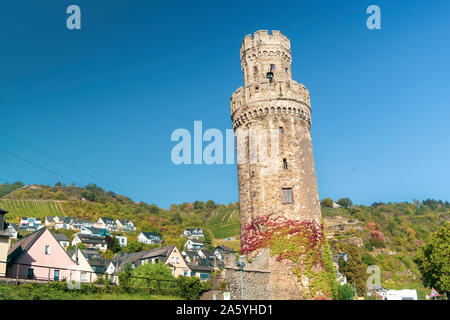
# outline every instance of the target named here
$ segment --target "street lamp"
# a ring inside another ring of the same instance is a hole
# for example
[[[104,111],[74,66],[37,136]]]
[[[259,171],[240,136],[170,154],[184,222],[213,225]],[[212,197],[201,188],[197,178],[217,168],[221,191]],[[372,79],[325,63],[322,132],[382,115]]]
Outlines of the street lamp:
[[[241,291],[241,300],[244,300],[243,280],[243,269],[245,265],[245,262],[237,261],[236,262],[236,266],[239,267],[240,273]],[[240,258],[243,258],[245,256],[240,256]]]

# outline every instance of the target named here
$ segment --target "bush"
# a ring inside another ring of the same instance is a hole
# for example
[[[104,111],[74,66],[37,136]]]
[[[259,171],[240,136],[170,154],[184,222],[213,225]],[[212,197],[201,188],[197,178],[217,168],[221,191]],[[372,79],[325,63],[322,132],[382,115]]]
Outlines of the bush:
[[[324,207],[332,207],[334,202],[333,201],[331,198],[326,198],[321,201],[321,206]]]
[[[209,289],[207,284],[205,284],[201,283],[200,279],[196,277],[187,277],[179,276],[177,280],[178,282],[179,294],[182,298],[190,300],[198,300],[203,292]]]
[[[355,293],[351,285],[347,283],[346,284],[338,286],[338,299],[341,300],[351,300],[354,298],[355,294]]]

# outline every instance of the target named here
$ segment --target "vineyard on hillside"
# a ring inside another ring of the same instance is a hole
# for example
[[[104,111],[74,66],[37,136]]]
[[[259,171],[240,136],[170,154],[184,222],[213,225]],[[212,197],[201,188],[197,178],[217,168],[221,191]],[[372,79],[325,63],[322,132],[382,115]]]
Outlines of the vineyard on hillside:
[[[211,217],[207,223],[207,227],[211,230],[215,238],[219,239],[231,237],[235,237],[239,235],[240,230],[239,211],[234,208],[219,208],[214,211]]]
[[[0,199],[0,207],[8,211],[7,218],[10,221],[19,222],[19,217],[35,217],[43,219],[47,216],[64,216],[63,201],[41,200],[20,200]]]

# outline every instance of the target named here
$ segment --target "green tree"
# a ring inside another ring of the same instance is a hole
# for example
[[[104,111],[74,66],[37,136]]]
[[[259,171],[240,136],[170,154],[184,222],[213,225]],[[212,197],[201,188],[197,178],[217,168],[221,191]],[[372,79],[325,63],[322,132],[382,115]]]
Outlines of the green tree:
[[[213,209],[217,208],[216,207],[216,205],[214,201],[212,200],[208,200],[206,203],[206,208]]]
[[[351,300],[354,298],[355,294],[355,293],[351,285],[347,283],[346,284],[338,286],[338,299],[341,300]]]
[[[367,288],[366,280],[367,278],[367,272],[366,274],[367,266],[362,261],[361,253],[359,248],[353,245],[349,245],[345,247],[349,259],[345,262],[342,257],[338,260],[339,269],[347,278],[348,283],[355,285],[359,295],[364,296],[366,292]]]
[[[345,208],[349,208],[349,207],[353,206],[353,204],[351,200],[349,199],[351,198],[342,198],[338,200],[337,203],[338,204]]]
[[[450,223],[447,223],[436,232],[437,233],[432,234],[428,243],[418,249],[414,261],[417,265],[422,275],[424,285],[428,287],[432,287],[437,290],[440,294],[445,294],[450,297]]]
[[[114,236],[110,237],[106,237],[107,242],[108,246],[108,249],[112,251],[113,253],[117,253],[117,252],[121,251],[122,248],[121,247],[118,239]]]
[[[195,300],[199,299],[202,292],[208,290],[208,285],[206,282],[205,284],[201,283],[200,279],[196,277],[189,277],[179,276],[177,280],[179,289],[180,296],[185,299],[191,300]]]
[[[321,206],[324,207],[332,207],[334,202],[333,201],[331,198],[326,198],[321,201]]]
[[[131,281],[132,285],[141,289],[145,289],[151,292],[155,292],[159,294],[168,294],[170,289],[174,289],[176,287],[175,280],[177,280],[173,277],[171,269],[160,261],[156,262],[158,263],[152,264],[148,263],[140,265],[132,271],[131,277]]]

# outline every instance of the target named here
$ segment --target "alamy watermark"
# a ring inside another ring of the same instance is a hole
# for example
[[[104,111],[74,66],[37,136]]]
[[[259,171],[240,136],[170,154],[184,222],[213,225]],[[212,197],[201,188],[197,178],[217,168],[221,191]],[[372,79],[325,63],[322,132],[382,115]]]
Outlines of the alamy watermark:
[[[267,129],[251,128],[244,130],[239,130],[236,135],[233,129],[226,129],[224,135],[220,129],[211,128],[203,132],[203,125],[202,121],[194,121],[193,134],[188,129],[182,128],[175,129],[171,135],[171,142],[179,142],[171,149],[171,161],[176,165],[204,164],[211,165],[235,164],[235,143],[238,151],[236,158],[238,165],[243,164],[256,164],[260,165],[262,174],[271,174],[277,172],[280,167],[279,158],[279,145],[280,133],[279,129]]]

